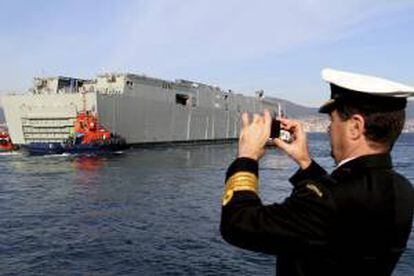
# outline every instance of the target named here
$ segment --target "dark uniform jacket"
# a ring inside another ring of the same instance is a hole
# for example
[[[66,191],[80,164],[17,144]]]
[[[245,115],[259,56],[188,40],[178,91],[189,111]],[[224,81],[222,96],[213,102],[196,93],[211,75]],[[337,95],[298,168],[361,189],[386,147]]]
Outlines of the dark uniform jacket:
[[[247,190],[234,191],[223,205],[220,229],[223,237],[227,242],[245,249],[277,255],[276,275],[290,275],[390,275],[406,245],[412,225],[414,198],[413,188],[410,182],[392,169],[390,154],[365,155],[350,161],[341,166],[330,175],[314,161],[307,169],[296,172],[289,181],[293,184],[293,192],[282,204],[263,205],[255,191]],[[239,158],[232,163],[227,172],[226,181],[237,172],[250,172],[258,177],[258,162],[247,158]]]

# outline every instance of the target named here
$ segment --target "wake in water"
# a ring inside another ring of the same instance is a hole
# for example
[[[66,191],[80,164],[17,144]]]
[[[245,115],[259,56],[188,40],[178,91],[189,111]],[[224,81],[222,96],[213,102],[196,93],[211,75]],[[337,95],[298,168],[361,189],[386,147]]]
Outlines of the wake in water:
[[[0,156],[6,156],[17,155],[21,155],[21,153],[16,151],[12,151],[8,152],[0,152]]]

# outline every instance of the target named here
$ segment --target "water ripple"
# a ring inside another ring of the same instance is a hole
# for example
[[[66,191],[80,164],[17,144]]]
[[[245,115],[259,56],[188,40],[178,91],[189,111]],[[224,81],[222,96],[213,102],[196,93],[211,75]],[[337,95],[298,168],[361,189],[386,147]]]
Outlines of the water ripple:
[[[236,154],[237,148],[236,144],[219,145],[145,148],[128,151],[121,155],[106,157],[79,157],[69,156],[31,157],[20,155],[0,155],[0,174],[2,181],[0,185],[0,266],[2,275],[234,275],[274,275],[275,259],[271,256],[245,251],[228,245],[221,239],[218,227],[220,216],[220,199],[222,194],[226,169]],[[296,164],[276,149],[270,149],[261,162],[260,181],[260,194],[265,203],[280,202],[291,193],[292,187],[288,180],[297,168]],[[393,153],[396,169],[414,180],[414,136],[404,136],[396,146]],[[311,136],[311,151],[316,160],[329,170],[334,168],[326,136]],[[414,275],[414,238],[412,234],[408,247],[397,267],[394,275]]]

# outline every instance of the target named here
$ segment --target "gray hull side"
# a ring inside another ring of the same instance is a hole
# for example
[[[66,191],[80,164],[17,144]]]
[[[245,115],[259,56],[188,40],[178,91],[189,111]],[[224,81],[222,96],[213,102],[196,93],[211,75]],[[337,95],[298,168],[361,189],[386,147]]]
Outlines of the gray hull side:
[[[121,135],[126,138],[127,142],[131,144],[161,142],[172,142],[183,141],[206,140],[229,139],[238,137],[240,112],[234,111],[216,110],[206,107],[186,107],[147,98],[130,96],[114,97],[102,95],[98,95],[97,100],[98,111],[100,122],[105,126],[109,127],[112,131]]]

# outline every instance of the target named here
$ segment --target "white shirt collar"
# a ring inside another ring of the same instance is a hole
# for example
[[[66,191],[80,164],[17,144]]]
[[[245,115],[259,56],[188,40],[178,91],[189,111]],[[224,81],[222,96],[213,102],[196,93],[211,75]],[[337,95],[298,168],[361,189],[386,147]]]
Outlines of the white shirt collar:
[[[343,160],[338,163],[335,169],[337,169],[341,166],[350,161],[356,158],[357,157],[349,157],[351,158],[347,158]]]

